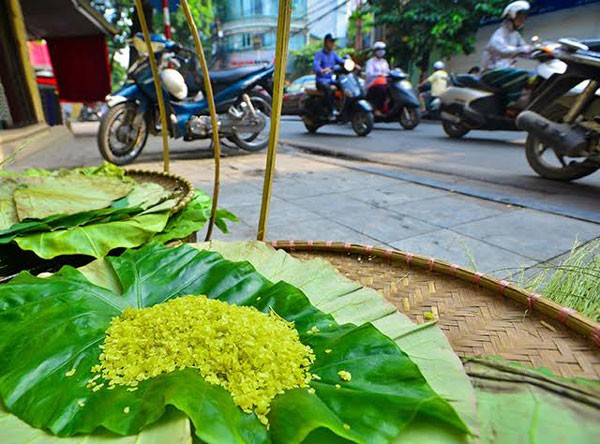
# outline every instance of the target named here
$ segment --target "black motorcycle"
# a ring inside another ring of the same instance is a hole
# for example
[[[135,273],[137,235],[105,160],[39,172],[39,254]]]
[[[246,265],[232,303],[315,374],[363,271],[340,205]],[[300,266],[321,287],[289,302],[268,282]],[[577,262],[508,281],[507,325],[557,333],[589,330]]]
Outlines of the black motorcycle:
[[[325,101],[323,92],[316,89],[306,89],[307,98],[303,101],[301,117],[309,133],[315,133],[321,126],[332,123],[342,124],[350,122],[355,133],[359,136],[367,136],[371,131],[374,124],[373,108],[366,99],[361,85],[355,73],[356,65],[351,59],[346,59],[343,65],[334,66],[334,73],[331,85],[335,88],[335,108],[336,116],[334,120],[330,119],[328,107]]]
[[[564,73],[556,73],[549,79],[535,99],[517,118],[516,123],[519,128],[527,131],[526,152],[528,163],[542,177],[555,180],[568,181],[584,177],[600,169],[600,40],[581,42],[563,38],[554,48],[548,46],[545,50],[567,65]]]
[[[402,127],[407,130],[412,130],[420,123],[419,102],[417,97],[413,91],[412,87],[407,79],[408,75],[400,69],[395,69],[390,72],[387,78],[387,82],[388,86],[386,103],[382,115],[375,115],[375,122],[399,122]]]

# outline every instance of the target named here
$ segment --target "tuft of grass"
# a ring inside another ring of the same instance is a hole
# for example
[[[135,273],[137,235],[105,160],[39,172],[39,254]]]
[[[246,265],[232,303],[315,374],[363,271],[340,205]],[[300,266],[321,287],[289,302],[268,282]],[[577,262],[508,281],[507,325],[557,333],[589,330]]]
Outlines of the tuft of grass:
[[[562,263],[555,265],[543,265],[537,267],[542,271],[523,284],[527,289],[538,293],[562,305],[572,308],[596,321],[600,321],[600,240],[596,239],[582,246],[579,242],[575,243],[569,255]]]

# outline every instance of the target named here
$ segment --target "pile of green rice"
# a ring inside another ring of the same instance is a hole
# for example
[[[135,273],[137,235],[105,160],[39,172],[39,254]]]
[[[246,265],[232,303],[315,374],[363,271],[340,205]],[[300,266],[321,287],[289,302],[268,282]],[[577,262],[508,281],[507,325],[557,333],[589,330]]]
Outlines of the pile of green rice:
[[[207,382],[222,386],[230,392],[235,403],[246,412],[255,412],[263,424],[268,425],[267,417],[271,400],[278,394],[293,388],[306,387],[311,379],[309,368],[315,358],[310,347],[302,344],[293,325],[273,313],[265,314],[252,307],[236,306],[202,296],[185,296],[152,307],[140,309],[129,308],[110,322],[100,356],[100,363],[91,370],[97,374],[87,387],[97,391],[106,385],[108,389],[117,385],[129,386],[132,391],[141,381],[188,367],[197,368]]]

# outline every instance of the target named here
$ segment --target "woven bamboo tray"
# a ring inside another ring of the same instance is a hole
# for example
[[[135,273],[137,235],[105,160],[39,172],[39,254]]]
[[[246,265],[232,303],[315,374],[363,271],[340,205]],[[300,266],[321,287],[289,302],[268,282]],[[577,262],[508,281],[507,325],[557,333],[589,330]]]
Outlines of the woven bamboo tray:
[[[128,176],[140,183],[149,182],[156,183],[162,186],[168,191],[172,193],[173,197],[178,199],[177,204],[171,209],[171,213],[175,213],[179,211],[189,203],[194,196],[195,190],[191,182],[184,177],[168,173],[158,171],[130,169],[132,170],[126,170]]]
[[[458,355],[464,358],[482,355],[498,355],[515,362],[534,367],[545,367],[562,376],[600,379],[600,325],[573,310],[507,282],[436,259],[399,251],[347,243],[307,241],[272,241],[271,246],[290,252],[293,256],[304,259],[319,257],[327,260],[347,277],[379,291],[402,312],[418,323],[425,322],[425,312],[432,313]]]

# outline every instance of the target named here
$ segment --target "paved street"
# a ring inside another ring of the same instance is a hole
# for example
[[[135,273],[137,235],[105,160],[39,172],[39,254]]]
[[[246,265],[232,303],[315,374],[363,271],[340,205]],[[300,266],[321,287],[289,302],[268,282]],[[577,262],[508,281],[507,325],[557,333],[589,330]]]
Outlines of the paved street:
[[[311,154],[283,145],[278,158],[271,215],[268,230],[268,239],[306,239],[335,240],[393,247],[436,257],[501,276],[556,258],[569,250],[576,239],[584,242],[600,236],[599,224],[582,220],[449,191],[434,181],[441,177],[450,184],[460,185],[465,178],[444,174],[435,177],[419,169],[345,160]],[[220,239],[253,239],[256,233],[265,159],[265,153],[249,154],[225,146],[220,205],[231,210],[241,218],[241,222],[233,226],[231,235],[217,234]],[[96,145],[94,124],[77,124],[74,129],[77,137],[55,130],[46,139],[50,145],[32,148],[32,155],[18,161],[10,168],[21,169],[32,166],[51,168],[98,164],[101,160]],[[350,149],[354,146],[377,153],[386,150],[395,155],[392,149],[384,146],[384,141],[391,141],[416,153],[429,149],[432,157],[451,164],[453,157],[459,158],[457,147],[447,161],[442,154],[445,146],[452,146],[455,142],[440,141],[434,125],[426,124],[414,132],[378,130],[369,138],[318,136],[320,140],[328,140],[337,148]],[[206,141],[191,143],[176,141],[171,144],[173,172],[187,177],[199,187],[211,193],[213,165]],[[151,137],[147,148],[133,167],[162,169],[160,139]],[[515,152],[506,162],[516,162],[521,153],[520,146],[499,142],[466,142],[470,150]],[[301,131],[295,122],[285,122],[282,132],[287,139],[293,131]],[[582,185],[570,185],[598,190],[597,179],[593,178]],[[467,179],[471,188],[485,189],[484,181]],[[596,201],[587,209],[580,200],[581,209],[591,214],[599,212]],[[517,176],[527,179],[527,168],[519,167]],[[463,174],[469,174],[469,167],[463,166]],[[410,175],[411,180],[401,179],[401,175]],[[562,198],[559,190],[554,189],[555,196]],[[431,180],[435,186],[422,185]]]
[[[600,173],[571,183],[561,183],[542,179],[534,173],[526,162],[523,145],[525,132],[505,132],[473,131],[460,140],[450,139],[444,132],[439,123],[426,121],[410,132],[402,130],[399,124],[377,124],[371,134],[365,138],[356,137],[350,127],[333,125],[322,127],[315,135],[307,133],[301,121],[293,117],[286,117],[281,136],[283,142],[318,153],[372,161],[380,165],[371,165],[369,171],[377,170],[381,173],[465,193],[469,195],[594,221],[600,222]]]

